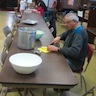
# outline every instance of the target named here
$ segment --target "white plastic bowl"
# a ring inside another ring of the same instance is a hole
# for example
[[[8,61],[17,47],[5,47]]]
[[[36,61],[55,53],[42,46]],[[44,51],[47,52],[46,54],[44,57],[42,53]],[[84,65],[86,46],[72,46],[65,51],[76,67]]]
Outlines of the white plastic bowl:
[[[20,73],[21,74],[29,74],[35,71],[39,66],[42,62],[42,61],[41,57],[35,54],[27,53],[19,53],[15,54],[11,56],[10,55],[9,61],[16,72]]]

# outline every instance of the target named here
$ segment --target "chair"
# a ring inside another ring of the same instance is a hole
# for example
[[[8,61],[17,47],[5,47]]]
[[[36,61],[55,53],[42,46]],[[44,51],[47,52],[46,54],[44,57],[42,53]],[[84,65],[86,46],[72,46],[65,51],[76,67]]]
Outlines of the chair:
[[[21,18],[22,17],[20,13],[18,11],[18,7],[14,7],[15,15],[19,18]]]
[[[19,23],[21,19],[20,18],[15,15],[17,14],[13,15],[13,17],[16,23]]]
[[[92,94],[92,96],[95,96],[94,91],[96,89],[96,85],[94,86],[86,92],[83,96],[87,96],[88,94]]]
[[[10,46],[13,40],[12,41],[12,37],[10,33],[5,39],[4,42],[4,49],[8,51],[9,51]]]
[[[1,64],[1,68],[4,65],[4,63],[7,56],[7,52],[6,51],[9,51],[10,46],[12,42],[12,37],[10,33],[6,38],[4,42],[4,48],[1,54],[0,60],[2,61],[0,63]],[[21,91],[24,91],[24,88],[16,88],[14,89],[14,88],[10,88],[10,87],[3,87],[1,88],[1,96],[3,96],[3,94],[4,94],[4,96],[6,96],[7,95],[7,92],[14,92],[15,90],[18,91],[19,94],[20,94],[20,96],[22,96],[22,94]],[[34,94],[31,91],[29,91],[31,93],[32,96],[34,96]],[[26,92],[25,94],[27,94]],[[5,93],[5,94],[4,94]]]
[[[3,49],[2,53],[1,51],[0,59],[0,63],[1,67],[2,67],[4,63],[8,53],[7,53],[5,49]]]
[[[15,29],[16,31],[18,29],[18,25],[21,19],[15,14],[13,16],[14,21],[13,26]]]
[[[96,89],[96,86],[93,86],[88,92],[87,89],[86,82],[82,74],[84,71],[85,73],[87,69],[91,60],[92,56],[94,50],[90,44],[88,44],[88,50],[87,59],[87,63],[84,64],[85,67],[83,69],[75,71],[76,74],[77,72],[80,76],[81,86],[82,88],[82,82],[84,82],[85,88],[85,94],[83,95],[82,96],[87,96],[88,94],[92,94],[92,96],[96,96],[94,94],[94,89]],[[79,95],[70,91],[64,91],[60,93],[60,96],[80,96],[82,95]]]
[[[1,65],[1,68],[3,66],[8,53],[4,48],[3,51],[1,52],[1,55],[0,55],[0,65]],[[10,89],[9,87],[2,87],[0,91],[2,92],[0,94],[1,94],[0,96],[3,96],[3,94],[4,94],[4,96],[6,96],[7,95],[7,92],[12,92],[12,90],[14,91],[13,88]],[[16,89],[19,93],[22,96],[21,92],[20,92],[20,89],[18,89],[16,88]],[[5,93],[5,94],[4,93]]]
[[[4,63],[7,56],[7,52],[6,51],[9,51],[9,49],[12,42],[12,37],[10,33],[6,38],[4,42],[4,49],[3,49],[3,52],[1,54],[0,60],[1,61],[0,64],[1,64],[1,68],[4,65]],[[24,91],[24,88],[16,88],[14,89],[14,88],[10,88],[10,87],[2,87],[2,89],[1,89],[1,96],[3,96],[3,94],[4,94],[4,96],[6,96],[7,95],[7,92],[14,92],[15,90],[18,91],[19,94],[20,94],[20,96],[22,96],[22,94],[21,91]],[[33,93],[30,91],[31,95],[34,96]],[[4,93],[5,93],[5,94]],[[27,94],[27,93],[26,93]]]
[[[9,35],[7,34],[11,34],[13,38],[13,35],[11,29],[7,26],[6,25],[3,29],[3,32],[6,37]]]
[[[2,67],[4,64],[5,60],[7,56],[7,53],[5,49],[4,48],[0,55],[0,66]],[[0,91],[1,91],[1,94],[0,92],[1,96],[4,96],[2,94],[3,90],[2,92],[3,88],[3,86]]]
[[[92,94],[92,96],[95,96],[94,91],[96,89],[96,85],[94,86],[90,89],[84,94],[83,95],[79,95],[75,93],[70,91],[66,91],[59,95],[62,96],[90,96],[87,94]]]
[[[7,53],[6,49],[3,49],[3,51],[1,52],[1,55],[0,55],[0,65],[1,65],[1,68],[3,66],[8,53]],[[0,91],[1,93],[0,93],[0,96],[3,96],[3,94],[4,94],[4,96],[6,96],[7,95],[7,92],[12,92],[12,89],[14,91],[13,88],[10,89],[9,87],[2,87]],[[19,89],[16,89],[19,93],[22,96],[22,95]],[[4,94],[5,93],[5,94]]]
[[[95,96],[94,91],[95,88],[96,90],[96,86],[94,86],[84,94],[82,95],[80,95],[74,92],[68,91],[64,91],[58,94],[58,96],[88,96],[86,95],[90,96],[87,94],[92,94],[92,96]]]
[[[82,96],[80,95],[79,95],[73,92],[69,91],[67,91],[63,92],[60,96]]]
[[[74,71],[74,72],[79,74],[80,76],[81,88],[82,86],[82,82],[84,82],[85,90],[85,92],[87,92],[87,88],[85,79],[82,74],[82,73],[86,72],[87,69],[91,60],[92,56],[94,50],[90,44],[88,44],[88,52],[87,56],[86,60],[87,58],[87,63],[84,64],[84,68],[83,68],[80,70],[78,70]]]
[[[85,79],[82,74],[85,72],[86,72],[87,69],[91,60],[92,56],[94,50],[90,44],[88,44],[88,51],[86,59],[87,59],[87,63],[84,64],[84,68],[80,69],[82,70],[77,70],[73,72],[76,73],[80,75],[80,80],[81,86],[82,88],[82,82],[84,82],[85,92],[86,93],[87,92],[87,88]],[[75,93],[72,92],[72,93],[69,91],[63,90],[61,88],[58,94],[60,94],[60,96],[78,96],[77,94],[75,95]],[[73,93],[74,95],[72,95]],[[84,96],[86,96],[85,94]],[[93,96],[94,96],[94,95],[93,94]]]

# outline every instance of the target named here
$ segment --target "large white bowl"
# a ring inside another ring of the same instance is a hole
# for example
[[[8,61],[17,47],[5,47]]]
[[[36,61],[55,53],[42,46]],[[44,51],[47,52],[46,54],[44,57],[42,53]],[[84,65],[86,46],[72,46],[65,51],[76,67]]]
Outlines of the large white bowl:
[[[10,55],[9,61],[16,72],[20,73],[21,74],[29,74],[35,71],[39,66],[42,62],[42,61],[41,57],[35,54],[27,53],[19,53],[15,54],[11,56]]]

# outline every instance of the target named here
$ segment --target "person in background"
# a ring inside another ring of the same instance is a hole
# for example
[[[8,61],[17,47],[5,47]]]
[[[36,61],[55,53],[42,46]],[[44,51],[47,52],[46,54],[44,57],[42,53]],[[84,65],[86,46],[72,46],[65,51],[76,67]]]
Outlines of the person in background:
[[[39,3],[36,9],[37,9],[38,13],[39,11],[42,17],[44,15],[44,11],[41,5],[41,3]]]
[[[47,8],[44,2],[45,1],[39,0],[37,0],[36,3],[36,7],[41,6],[44,11],[47,11]]]
[[[25,0],[21,0],[20,3],[20,10],[21,16],[24,12],[25,9],[26,11],[27,5],[27,1]]]
[[[78,24],[79,20],[78,16],[74,13],[70,13],[66,14],[64,18],[65,26],[66,26],[68,30],[67,31],[63,33],[59,36],[55,38],[54,39],[52,42],[54,44],[58,42],[59,40],[63,40],[64,42],[64,44],[62,48],[57,47],[53,45],[49,45],[48,48],[49,52],[50,51],[58,52],[64,55],[66,59],[66,60],[73,71],[79,70],[82,69],[84,64],[85,58],[87,55],[87,50],[88,40],[88,36],[86,31],[83,27]]]

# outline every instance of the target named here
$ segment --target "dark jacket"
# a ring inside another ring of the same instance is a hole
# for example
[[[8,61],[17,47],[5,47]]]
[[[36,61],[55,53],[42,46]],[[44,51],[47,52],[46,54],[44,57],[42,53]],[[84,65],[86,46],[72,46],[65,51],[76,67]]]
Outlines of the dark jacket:
[[[74,30],[69,30],[65,32],[61,35],[61,40],[64,40],[65,41],[64,44],[63,48],[60,48],[59,52],[63,54],[64,54],[65,57],[73,64],[74,64],[77,69],[81,69],[83,67],[86,55],[87,55],[87,51],[88,37],[86,30],[81,26],[80,26]]]

